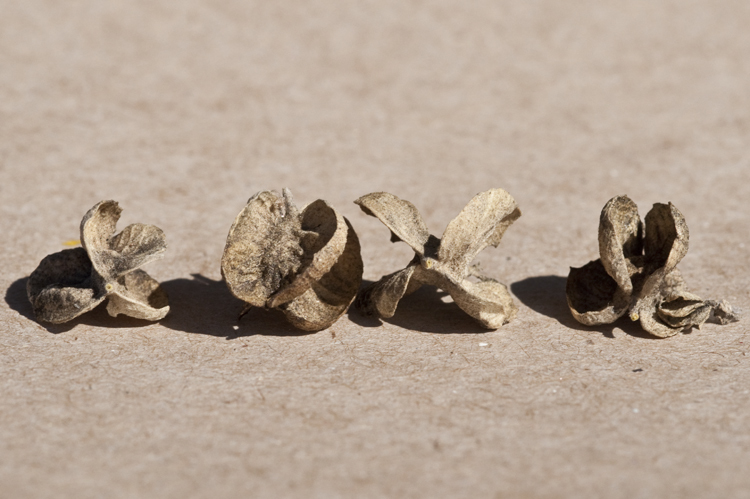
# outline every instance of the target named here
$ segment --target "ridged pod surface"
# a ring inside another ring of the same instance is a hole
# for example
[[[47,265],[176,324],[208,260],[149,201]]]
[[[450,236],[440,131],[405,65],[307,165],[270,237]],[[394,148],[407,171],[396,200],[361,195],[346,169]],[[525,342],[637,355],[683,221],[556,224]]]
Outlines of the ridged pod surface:
[[[323,200],[318,200],[299,210],[295,207],[290,190],[284,189],[281,194],[274,191],[263,191],[254,195],[236,218],[229,232],[221,264],[222,274],[231,292],[250,306],[281,309],[294,326],[304,330],[315,331],[327,328],[342,316],[355,297],[362,280],[363,267],[357,235],[347,220]]]

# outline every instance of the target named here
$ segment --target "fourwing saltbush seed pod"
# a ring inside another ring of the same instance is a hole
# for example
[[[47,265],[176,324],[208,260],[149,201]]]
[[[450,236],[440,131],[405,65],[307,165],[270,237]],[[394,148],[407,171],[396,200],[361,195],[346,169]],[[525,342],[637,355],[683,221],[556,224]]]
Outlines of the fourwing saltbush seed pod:
[[[599,249],[601,258],[591,262],[580,268],[571,268],[568,278],[566,291],[569,307],[574,317],[581,323],[587,325],[609,324],[628,313],[632,321],[639,320],[643,329],[656,337],[669,337],[694,326],[699,328],[712,314],[721,325],[737,320],[737,314],[726,301],[706,301],[689,292],[676,266],[688,251],[688,228],[683,216],[673,204],[655,203],[645,218],[645,231],[634,202],[626,196],[618,196],[611,199],[602,210],[599,228]]]
[[[345,312],[355,297],[362,280],[363,267],[358,237],[348,221],[325,201],[317,200],[298,211],[293,202],[291,192],[284,188],[281,195],[274,191],[262,191],[253,196],[236,218],[229,232],[221,264],[221,271],[232,294],[249,304],[241,315],[253,307],[280,308],[294,326],[303,330],[316,331],[329,327]]]
[[[447,227],[441,239],[429,234],[427,227],[414,205],[391,194],[382,192],[368,194],[355,201],[366,214],[376,217],[391,230],[391,242],[404,241],[415,251],[415,257],[405,269],[383,277],[363,290],[357,300],[357,305],[365,314],[388,318],[393,316],[401,298],[426,284],[435,286],[448,292],[459,307],[488,329],[496,329],[513,319],[518,312],[506,286],[481,274],[476,266],[469,266],[477,254],[489,245],[497,247],[506,229],[522,215],[512,196],[503,189],[492,189],[476,195]],[[471,282],[470,276],[477,278],[480,282]]]
[[[46,256],[28,278],[27,294],[38,320],[59,324],[66,322],[92,309],[108,298],[107,311],[113,317],[122,314],[137,318],[155,321],[164,318],[169,311],[167,295],[156,280],[138,268],[161,257],[166,248],[166,240],[162,230],[152,225],[131,224],[115,236],[115,229],[122,210],[116,201],[101,201],[88,211],[81,222],[80,233],[82,247],[66,250]]]

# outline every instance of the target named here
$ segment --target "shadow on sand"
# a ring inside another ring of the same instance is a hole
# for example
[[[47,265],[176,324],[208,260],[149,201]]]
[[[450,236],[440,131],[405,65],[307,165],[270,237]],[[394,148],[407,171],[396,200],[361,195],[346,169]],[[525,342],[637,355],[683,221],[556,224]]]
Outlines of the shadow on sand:
[[[37,321],[26,293],[26,284],[29,277],[24,277],[13,282],[6,291],[5,300],[9,307],[24,317],[31,320],[51,333],[57,334],[69,331],[79,324],[96,327],[117,328],[136,328],[153,324],[153,322],[129,317],[122,315],[116,318],[111,317],[106,310],[106,301],[89,312],[63,324],[54,324]]]
[[[632,336],[648,339],[660,339],[650,335],[641,329],[639,323],[631,321],[628,317],[622,317],[612,324],[596,326],[586,326],[578,322],[572,315],[567,304],[566,291],[566,277],[548,275],[532,277],[513,283],[510,288],[514,295],[524,304],[536,312],[554,319],[568,328],[584,331],[597,331],[609,338],[614,338],[614,330],[619,329]]]
[[[365,316],[353,305],[349,308],[348,317],[351,321],[363,327],[376,327],[385,322],[407,329],[423,332],[439,334],[480,334],[493,331],[484,328],[456,305],[449,297],[447,293],[433,286],[424,286],[415,292],[402,298],[393,317],[388,319],[382,319],[372,316]],[[372,281],[363,281],[362,289],[372,283]],[[449,301],[443,301],[447,296]]]
[[[283,313],[277,310],[266,310],[259,308],[253,308],[240,319],[239,315],[244,307],[243,302],[232,295],[224,280],[213,280],[199,274],[192,274],[192,279],[182,278],[164,282],[162,286],[169,295],[171,310],[169,315],[159,323],[165,327],[183,332],[221,337],[225,337],[229,340],[257,334],[275,336],[301,336],[315,333],[297,329],[288,323]]]
[[[165,327],[178,331],[233,339],[257,334],[277,336],[300,336],[314,333],[297,329],[287,322],[281,311],[253,308],[240,320],[239,315],[243,308],[243,303],[232,295],[223,280],[213,280],[199,274],[192,274],[192,279],[182,278],[164,282],[162,286],[168,294],[171,308],[169,315],[159,323]],[[382,320],[372,316],[365,316],[352,305],[347,312],[349,320],[362,327],[378,327],[384,321],[406,329],[437,334],[479,334],[490,331],[482,327],[450,300],[446,301],[447,293],[432,286],[424,286],[416,292],[403,298],[393,318]],[[538,313],[554,319],[567,328],[584,331],[597,331],[607,337],[614,338],[614,330],[619,329],[635,337],[657,339],[643,331],[638,324],[624,316],[611,325],[585,326],[577,322],[569,311],[565,293],[566,277],[549,275],[528,278],[512,284],[510,288],[519,301]],[[5,300],[9,307],[54,334],[66,332],[78,325],[113,328],[135,328],[149,325],[154,323],[125,316],[113,318],[106,311],[106,302],[89,312],[67,323],[58,325],[37,322],[26,294],[26,285],[28,278],[24,277],[13,282],[6,291]],[[372,282],[364,280],[363,287]]]
[[[214,281],[198,274],[193,274],[191,279],[182,278],[164,282],[162,286],[169,296],[170,312],[159,324],[170,329],[190,333],[222,337],[230,339],[257,334],[285,336],[299,336],[311,333],[296,329],[288,323],[280,311],[253,309],[240,320],[237,319],[244,305],[230,293],[225,283],[221,280]],[[124,316],[112,317],[106,312],[106,301],[91,311],[63,324],[53,324],[37,321],[26,293],[27,276],[12,283],[5,294],[5,300],[9,307],[24,317],[33,321],[51,333],[57,334],[69,331],[78,325],[112,328],[135,328],[155,324],[152,322]]]

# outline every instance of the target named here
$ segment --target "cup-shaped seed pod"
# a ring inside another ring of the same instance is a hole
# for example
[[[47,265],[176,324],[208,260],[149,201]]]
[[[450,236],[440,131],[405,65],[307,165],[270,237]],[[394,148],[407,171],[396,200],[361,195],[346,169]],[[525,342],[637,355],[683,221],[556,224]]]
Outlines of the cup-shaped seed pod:
[[[349,222],[325,201],[319,199],[298,211],[288,189],[283,189],[281,195],[274,191],[262,191],[253,196],[236,218],[229,232],[221,264],[222,274],[232,294],[252,307],[280,308],[295,327],[309,331],[316,331],[329,327],[344,314],[356,295],[362,280],[363,267],[358,238]]]
[[[656,203],[645,217],[645,230],[634,202],[626,196],[617,196],[609,201],[602,210],[599,228],[599,250],[601,258],[578,268],[571,268],[567,283],[567,296],[569,307],[576,320],[586,325],[610,324],[627,313],[633,321],[639,320],[644,330],[657,337],[672,337],[681,330],[700,326],[713,315],[722,324],[737,320],[737,314],[726,301],[703,300],[689,291],[676,266],[688,251],[689,231],[684,217],[674,205]]]
[[[406,268],[383,277],[363,290],[357,299],[357,306],[365,314],[388,318],[393,316],[401,299],[424,285],[435,286],[449,293],[457,305],[485,328],[496,329],[507,323],[517,315],[517,309],[506,287],[492,278],[483,275],[471,263],[482,250],[491,245],[497,247],[507,228],[522,215],[512,195],[502,189],[491,189],[476,195],[448,225],[440,239],[430,234],[424,221],[414,205],[389,193],[379,192],[368,194],[355,201],[366,214],[376,217],[390,230],[392,242],[403,241],[414,250],[415,256]],[[473,282],[470,277],[476,278],[480,282]]]
[[[27,295],[39,320],[55,323],[64,323],[92,309],[108,298],[107,311],[113,317],[122,314],[137,318],[156,321],[164,317],[169,311],[167,295],[157,282],[139,267],[162,256],[166,248],[166,239],[161,229],[152,225],[131,224],[115,235],[116,225],[122,211],[116,201],[102,201],[90,209],[83,218],[80,229],[82,248],[67,249],[47,256],[31,274],[27,283]]]

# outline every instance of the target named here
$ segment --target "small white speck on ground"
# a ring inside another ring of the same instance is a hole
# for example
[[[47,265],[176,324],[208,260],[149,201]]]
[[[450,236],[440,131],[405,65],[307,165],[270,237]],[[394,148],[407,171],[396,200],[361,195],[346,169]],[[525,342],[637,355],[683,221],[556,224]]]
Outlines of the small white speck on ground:
[[[632,409],[633,413],[637,413],[635,414],[639,413],[639,409],[638,408],[634,408]]]
[[[233,328],[234,331],[239,330],[239,326],[238,325],[234,325]]]
[[[488,343],[484,342],[480,342],[479,345],[481,347],[488,346]]]

